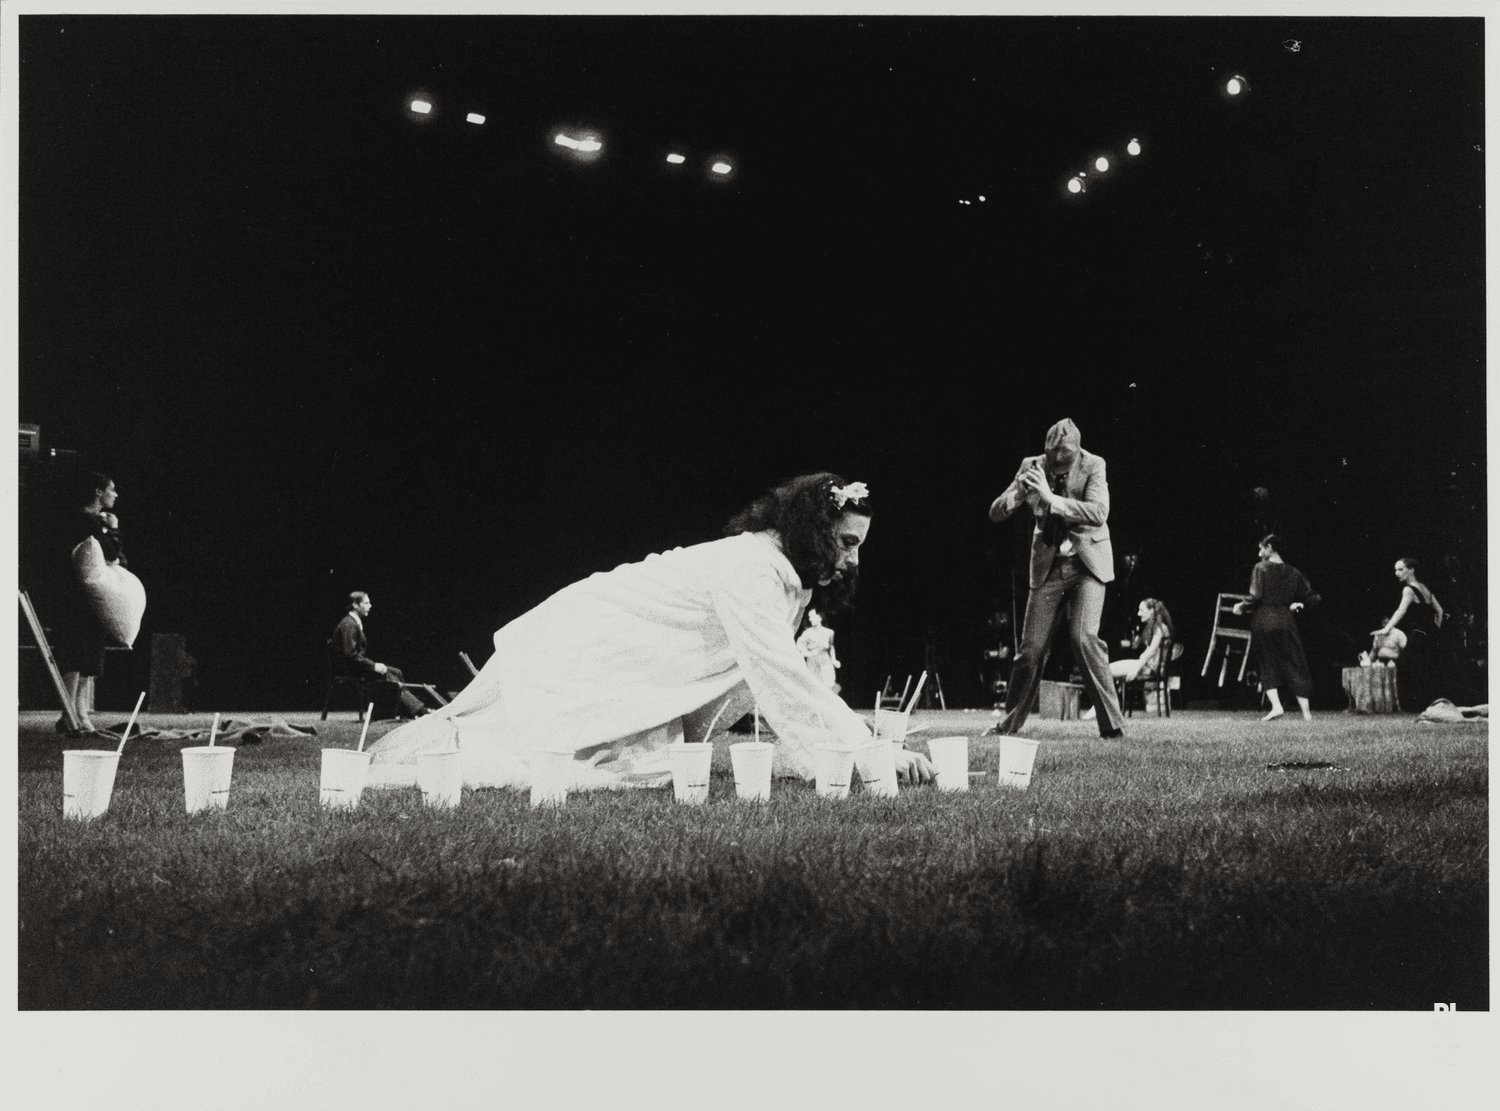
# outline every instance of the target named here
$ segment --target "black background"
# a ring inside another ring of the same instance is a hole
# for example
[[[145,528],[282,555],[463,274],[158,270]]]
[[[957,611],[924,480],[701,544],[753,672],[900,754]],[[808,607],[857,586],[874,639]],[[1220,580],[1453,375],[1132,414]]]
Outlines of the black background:
[[[1196,679],[1217,591],[1246,588],[1261,524],[1251,490],[1266,487],[1288,551],[1326,600],[1303,624],[1320,704],[1342,704],[1337,673],[1399,599],[1392,562],[1412,555],[1447,608],[1485,614],[1483,26],[1479,19],[1215,18],[21,16],[20,418],[115,477],[130,563],[151,594],[142,641],[127,663],[112,655],[101,704],[133,704],[152,632],[181,632],[198,661],[198,709],[319,705],[322,645],[352,588],[372,593],[371,654],[448,688],[462,683],[459,648],[483,662],[491,631],[583,574],[717,534],[725,518],[774,481],[823,467],[869,483],[876,506],[857,609],[836,621],[847,698],[863,706],[888,672],[918,671],[930,632],[951,704],[988,705],[979,674],[988,613],[1008,604],[1025,539],[985,511],[1053,421],[1070,415],[1109,465],[1115,554],[1140,553],[1134,575],[1112,588],[1105,630],[1114,640],[1142,595],[1165,598],[1188,645],[1189,697],[1218,693]],[[1145,150],[1072,198],[1064,180],[1133,136]],[[605,150],[586,164],[550,142],[559,126],[597,128]],[[23,504],[23,580],[30,510],[42,485],[31,477]],[[1217,90],[1236,71],[1251,82],[1237,101]],[[704,173],[713,154],[737,165],[729,181]],[[417,92],[437,105],[428,119],[405,109]]]

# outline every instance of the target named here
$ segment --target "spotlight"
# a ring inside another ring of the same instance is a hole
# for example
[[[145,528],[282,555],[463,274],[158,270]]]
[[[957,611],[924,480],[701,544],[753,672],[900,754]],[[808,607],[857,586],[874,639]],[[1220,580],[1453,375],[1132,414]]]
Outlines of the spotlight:
[[[410,101],[409,108],[412,113],[419,115],[427,115],[432,112],[433,106],[431,102],[425,99],[419,97]]]
[[[467,114],[466,121],[472,124],[481,125],[485,123],[486,117],[481,114],[472,112]]]
[[[734,180],[738,177],[739,169],[737,162],[730,154],[723,152],[706,157],[704,164],[707,169],[707,176],[710,180],[721,183],[726,183]]]
[[[1068,179],[1066,186],[1067,191],[1071,194],[1081,194],[1086,188],[1081,174]]]
[[[592,161],[602,149],[602,143],[597,134],[591,131],[581,131],[571,136],[565,131],[558,131],[553,138],[554,144],[568,149],[580,156],[583,161]]]
[[[670,153],[666,156],[666,160],[669,164],[678,165],[685,163],[685,156],[677,153]]]
[[[1250,90],[1250,82],[1241,74],[1236,73],[1231,75],[1221,84],[1222,94],[1231,99],[1237,98]]]
[[[978,200],[982,203],[986,202],[986,197],[983,195],[979,195]]]
[[[1132,137],[1129,141],[1126,147],[1127,153],[1132,156],[1138,156],[1141,152],[1141,145],[1138,139]]]
[[[1100,155],[1094,162],[1095,167],[1100,173],[1107,172],[1110,168],[1111,164],[1108,157]]]

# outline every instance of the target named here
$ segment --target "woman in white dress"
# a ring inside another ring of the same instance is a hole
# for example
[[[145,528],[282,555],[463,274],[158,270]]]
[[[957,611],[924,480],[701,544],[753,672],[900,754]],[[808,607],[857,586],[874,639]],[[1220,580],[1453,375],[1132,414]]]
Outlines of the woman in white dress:
[[[872,514],[866,487],[827,472],[795,478],[763,495],[729,522],[722,539],[676,549],[595,575],[565,588],[496,632],[494,653],[470,684],[446,707],[395,729],[372,745],[371,786],[413,783],[417,753],[456,745],[464,752],[465,784],[472,787],[528,786],[540,750],[561,747],[574,750],[576,788],[669,785],[668,744],[685,736],[700,741],[715,715],[731,723],[757,706],[777,736],[773,773],[811,780],[819,744],[868,745],[872,735],[865,721],[808,670],[794,637],[815,590],[824,611],[835,611],[851,598]],[[933,773],[924,757],[907,751],[898,761],[898,773],[909,782],[929,782]]]
[[[808,626],[797,640],[797,645],[813,674],[825,685],[837,693],[840,688],[836,678],[836,670],[840,665],[833,647],[834,631],[823,625],[821,615],[817,609],[810,608],[807,612]]]

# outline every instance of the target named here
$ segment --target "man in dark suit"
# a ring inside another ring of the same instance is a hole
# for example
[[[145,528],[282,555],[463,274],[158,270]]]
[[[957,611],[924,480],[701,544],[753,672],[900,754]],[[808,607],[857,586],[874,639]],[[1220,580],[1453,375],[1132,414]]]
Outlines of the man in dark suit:
[[[1020,649],[1014,664],[1006,698],[1006,713],[994,732],[1013,735],[1024,726],[1059,625],[1066,614],[1072,648],[1097,715],[1101,735],[1109,740],[1122,736],[1123,720],[1110,674],[1106,648],[1098,633],[1108,583],[1114,579],[1113,556],[1108,528],[1109,496],[1104,459],[1081,449],[1081,435],[1072,421],[1065,418],[1047,431],[1044,455],[1025,458],[1014,480],[989,508],[990,520],[1001,523],[1026,505],[1033,515],[1029,594]]]
[[[386,718],[394,716],[417,718],[428,711],[411,692],[400,687],[405,678],[399,669],[369,659],[366,654],[367,641],[362,622],[373,607],[367,592],[355,591],[349,595],[350,610],[338,623],[328,643],[335,668],[339,673],[365,678],[370,684],[371,700],[375,703],[374,718]]]

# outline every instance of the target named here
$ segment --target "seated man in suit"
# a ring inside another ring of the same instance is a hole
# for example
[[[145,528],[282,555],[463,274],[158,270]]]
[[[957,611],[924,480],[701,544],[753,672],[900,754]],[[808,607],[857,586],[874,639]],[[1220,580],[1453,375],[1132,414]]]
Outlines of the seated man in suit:
[[[381,719],[397,716],[415,718],[426,713],[427,709],[411,692],[402,688],[403,674],[399,669],[369,659],[366,654],[367,642],[362,621],[371,612],[372,606],[368,593],[356,591],[349,595],[350,610],[338,623],[328,643],[336,673],[365,678],[369,683],[370,699],[376,705],[371,717]]]
[[[1110,503],[1104,458],[1082,450],[1080,432],[1071,420],[1063,419],[1047,432],[1044,455],[1025,458],[1012,482],[990,506],[990,520],[1001,523],[1024,507],[1030,507],[1033,525],[1029,592],[1020,647],[1007,691],[1006,714],[993,732],[1013,735],[1024,726],[1055,637],[1064,620],[1092,705],[1097,709],[1100,734],[1108,740],[1122,736],[1123,718],[1116,698],[1107,653],[1098,633],[1107,585],[1114,578],[1112,548],[1107,523]]]

